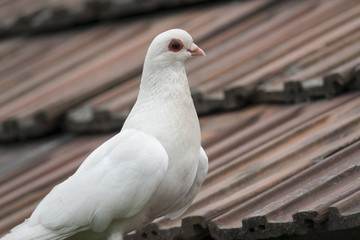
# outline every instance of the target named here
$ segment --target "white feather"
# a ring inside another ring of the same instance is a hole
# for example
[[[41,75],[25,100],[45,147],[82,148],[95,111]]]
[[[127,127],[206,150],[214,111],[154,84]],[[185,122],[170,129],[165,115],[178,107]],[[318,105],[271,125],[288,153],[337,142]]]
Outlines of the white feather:
[[[195,198],[200,189],[203,182],[206,176],[208,169],[208,158],[203,148],[201,146],[200,153],[200,162],[198,166],[196,176],[192,186],[186,194],[180,198],[178,200],[175,205],[175,209],[173,209],[172,209],[171,213],[165,216],[166,218],[175,219],[179,217],[185,213],[185,212],[190,206],[192,202]],[[183,206],[182,208],[178,209],[176,209],[179,206]]]

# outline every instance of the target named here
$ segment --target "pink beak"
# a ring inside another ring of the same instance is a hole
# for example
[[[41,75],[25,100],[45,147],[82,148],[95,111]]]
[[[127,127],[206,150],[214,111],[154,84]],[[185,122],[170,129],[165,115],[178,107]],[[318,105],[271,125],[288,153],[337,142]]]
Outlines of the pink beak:
[[[191,54],[193,56],[205,56],[205,52],[194,43],[192,43],[192,44],[188,50]]]

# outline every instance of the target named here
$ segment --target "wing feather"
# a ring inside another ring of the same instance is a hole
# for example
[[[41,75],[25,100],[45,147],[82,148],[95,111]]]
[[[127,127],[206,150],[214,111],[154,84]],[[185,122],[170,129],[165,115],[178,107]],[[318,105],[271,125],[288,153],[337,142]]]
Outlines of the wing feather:
[[[41,224],[50,229],[67,232],[82,230],[104,231],[114,219],[129,218],[142,210],[165,176],[168,164],[168,156],[162,145],[154,138],[142,132],[135,130],[126,130],[121,132],[95,150],[84,162],[75,174],[62,183],[56,186],[43,200],[36,209],[29,220],[31,224]]]

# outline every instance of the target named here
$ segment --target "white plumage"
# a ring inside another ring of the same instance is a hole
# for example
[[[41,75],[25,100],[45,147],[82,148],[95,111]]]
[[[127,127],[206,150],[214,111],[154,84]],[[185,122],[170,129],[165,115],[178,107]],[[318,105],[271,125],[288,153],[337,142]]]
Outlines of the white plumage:
[[[200,144],[200,129],[198,119],[191,96],[185,71],[184,62],[192,56],[205,55],[203,51],[196,46],[188,33],[179,29],[173,29],[158,35],[151,44],[146,55],[138,99],[120,132],[91,153],[75,173],[65,181],[57,186],[42,200],[29,219],[11,230],[11,232],[0,240],[32,240],[93,239],[106,238],[110,240],[120,240],[129,232],[161,216],[176,218],[182,215],[190,205],[200,188],[207,172],[207,157]]]

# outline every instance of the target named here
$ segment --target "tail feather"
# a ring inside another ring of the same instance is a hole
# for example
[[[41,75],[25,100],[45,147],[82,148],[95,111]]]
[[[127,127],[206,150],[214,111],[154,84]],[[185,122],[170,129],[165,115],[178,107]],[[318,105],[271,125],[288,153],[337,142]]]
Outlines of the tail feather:
[[[30,226],[27,221],[26,219],[25,222],[13,228],[10,233],[0,238],[0,240],[62,240],[67,238],[69,236],[64,236],[63,234],[59,235],[59,234],[39,224],[39,225]]]

